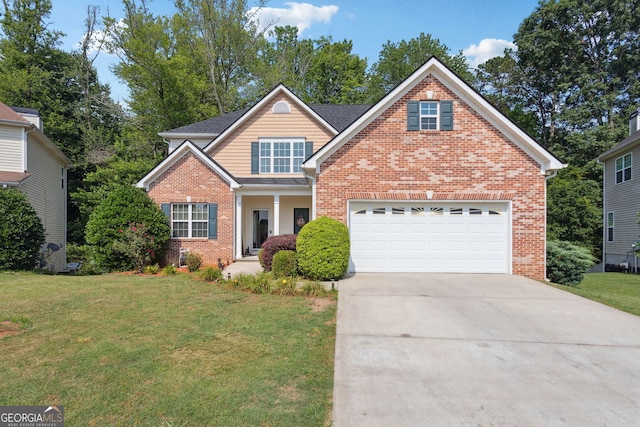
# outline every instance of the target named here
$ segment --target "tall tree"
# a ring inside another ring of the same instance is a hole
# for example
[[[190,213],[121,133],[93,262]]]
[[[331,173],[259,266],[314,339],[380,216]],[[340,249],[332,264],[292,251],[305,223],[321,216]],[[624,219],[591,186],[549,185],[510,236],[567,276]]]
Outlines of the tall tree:
[[[398,43],[387,42],[383,46],[377,63],[372,66],[368,91],[369,102],[375,102],[395,87],[432,56],[436,56],[465,80],[470,81],[473,76],[461,51],[456,54],[451,54],[449,48],[438,40],[433,38],[430,34],[421,33],[418,37],[407,41],[403,40]]]

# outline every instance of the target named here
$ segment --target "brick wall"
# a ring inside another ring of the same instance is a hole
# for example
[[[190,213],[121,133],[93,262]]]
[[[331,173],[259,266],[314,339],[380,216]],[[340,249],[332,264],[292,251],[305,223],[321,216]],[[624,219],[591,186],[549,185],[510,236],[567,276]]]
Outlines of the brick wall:
[[[347,222],[347,199],[403,199],[426,200],[426,190],[434,191],[434,200],[512,200],[512,272],[536,279],[545,279],[545,178],[541,173],[540,166],[458,98],[436,79],[428,77],[401,100],[390,108],[321,165],[321,171],[317,179],[317,215],[325,215]],[[406,100],[427,100],[427,91],[433,91],[435,100],[454,100],[454,131],[406,131]]]
[[[227,182],[218,175],[191,153],[187,153],[150,185],[148,195],[159,205],[166,203],[187,203],[187,196],[191,196],[191,203],[218,203],[218,236],[217,240],[201,239],[172,239],[167,258],[168,263],[178,264],[180,249],[187,250],[201,254],[205,264],[217,265],[217,261],[220,257],[224,263],[231,262],[233,258],[233,232],[234,198]]]

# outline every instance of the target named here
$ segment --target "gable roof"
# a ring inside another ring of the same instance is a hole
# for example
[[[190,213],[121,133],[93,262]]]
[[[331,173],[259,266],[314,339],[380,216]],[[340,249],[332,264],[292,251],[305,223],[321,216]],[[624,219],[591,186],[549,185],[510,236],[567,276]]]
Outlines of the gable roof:
[[[636,145],[640,142],[640,129],[627,137],[613,147],[602,154],[596,160],[604,160],[610,157],[619,153],[620,151],[629,149]]]
[[[189,140],[185,140],[182,144],[173,151],[159,164],[155,167],[141,179],[136,183],[136,187],[143,188],[148,191],[150,184],[180,159],[189,152],[191,152],[206,165],[226,181],[228,182],[231,188],[239,188],[240,185],[235,178],[218,163],[206,154],[195,144]]]
[[[11,122],[15,124],[21,124],[19,125],[29,126],[31,123],[20,114],[15,111],[12,108],[1,102],[0,103],[0,121],[7,122]]]
[[[320,164],[361,131],[386,110],[396,103],[426,77],[432,75],[456,95],[459,99],[467,104],[531,157],[540,164],[542,172],[553,171],[566,167],[560,161],[512,121],[507,117],[439,60],[435,57],[432,57],[420,67],[338,135],[326,144],[304,162],[302,167],[311,173],[318,172]]]
[[[240,119],[250,110],[254,110],[258,104],[262,105],[272,99],[276,94],[284,92],[292,96],[292,97],[300,107],[323,121],[336,131],[340,132],[364,113],[364,112],[372,106],[368,104],[343,104],[339,105],[327,104],[316,104],[308,105],[304,103],[292,93],[283,85],[279,85],[252,108],[243,109],[170,130],[159,133],[159,136],[166,138],[182,138],[186,139],[193,138],[215,138]]]

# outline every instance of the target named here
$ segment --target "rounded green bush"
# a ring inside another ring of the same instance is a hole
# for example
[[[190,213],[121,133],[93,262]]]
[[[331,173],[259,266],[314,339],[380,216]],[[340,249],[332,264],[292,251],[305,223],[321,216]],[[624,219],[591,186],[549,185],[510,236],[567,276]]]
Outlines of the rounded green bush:
[[[0,190],[0,216],[2,220],[0,224],[0,270],[32,270],[36,267],[41,247],[45,242],[44,227],[34,208],[30,204],[25,194],[17,190],[9,188]]]
[[[121,251],[114,250],[114,242],[121,240],[125,234],[121,230],[126,230],[132,224],[142,224],[145,230],[153,239],[152,248],[145,249],[151,255],[148,259],[148,264],[154,264],[163,260],[170,241],[170,228],[167,218],[160,208],[155,204],[143,190],[127,185],[115,189],[93,210],[86,227],[86,242],[90,253],[97,267],[109,271],[124,271],[133,270],[136,266],[132,258]]]
[[[293,277],[297,276],[297,267],[296,252],[291,250],[279,250],[273,257],[271,268],[273,273],[276,278],[289,277]]]
[[[341,278],[347,272],[350,252],[350,242],[348,229],[342,222],[326,217],[320,217],[308,223],[300,230],[296,242],[298,269],[303,275],[313,280],[328,280]]]
[[[555,283],[570,286],[577,286],[583,280],[584,274],[589,268],[595,264],[596,260],[586,248],[564,241],[556,241],[552,240],[547,242],[547,275],[548,279]]]

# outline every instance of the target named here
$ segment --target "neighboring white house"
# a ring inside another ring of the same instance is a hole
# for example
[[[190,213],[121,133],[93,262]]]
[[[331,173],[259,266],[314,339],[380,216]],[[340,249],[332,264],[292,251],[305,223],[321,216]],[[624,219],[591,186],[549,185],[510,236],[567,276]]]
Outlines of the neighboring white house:
[[[629,136],[597,158],[604,165],[603,180],[603,211],[604,215],[603,256],[603,265],[606,270],[616,271],[623,269],[629,269],[633,270],[640,267],[638,260],[634,253],[634,244],[640,240],[640,225],[638,224],[640,208],[640,115],[638,110],[631,115],[629,123]]]
[[[15,187],[27,195],[28,199],[40,218],[45,229],[45,236],[48,248],[43,255],[44,267],[54,271],[60,271],[66,269],[67,181],[67,170],[71,162],[64,154],[43,132],[42,120],[37,110],[22,108],[12,108],[0,102],[0,188]]]

